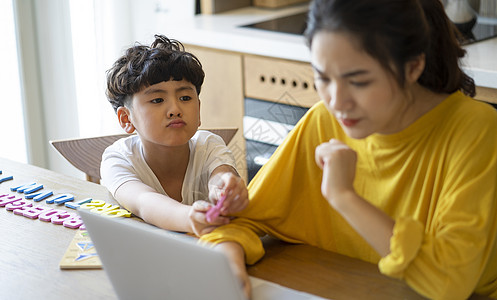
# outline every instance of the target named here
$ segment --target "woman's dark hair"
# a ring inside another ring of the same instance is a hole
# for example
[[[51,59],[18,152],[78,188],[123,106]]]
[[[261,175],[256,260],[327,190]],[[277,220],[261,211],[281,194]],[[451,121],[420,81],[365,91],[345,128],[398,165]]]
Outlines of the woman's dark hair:
[[[173,80],[178,81],[185,79],[193,84],[196,88],[197,94],[200,94],[205,75],[200,62],[194,55],[184,50],[184,46],[178,41],[166,37],[161,35],[155,35],[155,41],[149,46],[140,45],[138,44],[128,49],[123,56],[119,58],[107,72],[107,89],[106,94],[115,111],[120,107],[128,103],[134,94],[146,87],[165,81]]]
[[[405,83],[405,63],[422,54],[425,54],[426,66],[418,81],[423,86],[435,92],[452,93],[459,90],[470,96],[475,96],[475,89],[474,80],[463,72],[459,64],[461,58],[465,55],[466,51],[461,48],[456,36],[456,28],[446,15],[441,1],[437,0],[314,0],[310,7],[307,28],[304,34],[309,48],[315,34],[320,31],[345,32],[355,37],[365,51],[379,62],[384,68],[392,73],[402,87]]]

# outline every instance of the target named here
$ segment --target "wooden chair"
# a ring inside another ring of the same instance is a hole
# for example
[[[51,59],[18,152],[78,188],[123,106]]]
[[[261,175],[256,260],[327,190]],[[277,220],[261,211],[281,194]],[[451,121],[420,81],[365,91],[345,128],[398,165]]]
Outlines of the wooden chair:
[[[100,166],[102,155],[105,149],[119,139],[129,136],[129,134],[117,134],[115,135],[111,135],[86,138],[80,138],[60,140],[50,141],[50,143],[61,155],[75,167],[86,174],[86,179],[91,182],[100,183]],[[228,145],[238,130],[237,128],[225,128],[221,129],[201,129],[210,131],[220,136],[224,141]]]

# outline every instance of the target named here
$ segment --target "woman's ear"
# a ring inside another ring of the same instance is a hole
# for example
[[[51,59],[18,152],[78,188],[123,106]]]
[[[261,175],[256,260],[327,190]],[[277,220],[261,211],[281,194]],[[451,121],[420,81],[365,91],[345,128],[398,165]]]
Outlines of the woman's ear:
[[[134,133],[135,129],[131,121],[130,115],[130,111],[127,107],[122,106],[118,108],[117,113],[118,120],[120,125],[124,130],[125,132],[129,134]]]
[[[425,55],[424,53],[419,55],[413,59],[407,62],[405,68],[405,74],[406,82],[409,83],[413,83],[417,82],[417,81],[423,72],[425,67],[426,61]]]

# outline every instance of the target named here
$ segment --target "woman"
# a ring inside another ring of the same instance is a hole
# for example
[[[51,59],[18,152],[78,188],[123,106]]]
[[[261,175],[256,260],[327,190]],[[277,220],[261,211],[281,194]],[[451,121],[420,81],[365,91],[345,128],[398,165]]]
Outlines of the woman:
[[[232,224],[220,227],[201,239],[218,244],[231,258],[236,272],[246,282],[245,263],[255,263],[264,253],[258,237],[267,233],[289,242],[306,243],[377,264],[383,274],[401,279],[423,296],[436,299],[465,299],[474,292],[497,298],[497,112],[490,106],[471,99],[475,92],[474,81],[459,68],[459,60],[465,53],[458,44],[453,29],[440,2],[432,0],[317,0],[312,3],[305,35],[311,51],[311,63],[315,73],[315,85],[323,101],[312,107],[249,185],[250,205]]]

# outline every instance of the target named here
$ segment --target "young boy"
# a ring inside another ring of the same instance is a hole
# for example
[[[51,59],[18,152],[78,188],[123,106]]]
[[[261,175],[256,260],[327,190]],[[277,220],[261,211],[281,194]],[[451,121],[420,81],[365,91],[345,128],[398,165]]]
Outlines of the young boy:
[[[107,148],[103,154],[101,168],[102,184],[106,186],[118,202],[127,209],[147,222],[168,230],[194,233],[199,236],[212,230],[219,225],[230,223],[227,215],[244,209],[248,204],[248,195],[245,183],[237,173],[233,156],[220,137],[207,131],[196,131],[200,125],[200,104],[199,95],[204,78],[201,62],[192,54],[186,51],[180,42],[156,35],[152,46],[136,45],[128,49],[124,55],[115,62],[111,69],[107,71],[107,97],[116,112],[120,126],[129,134],[136,131],[137,135],[123,138]],[[219,216],[207,222],[206,211],[222,198],[224,198]]]

